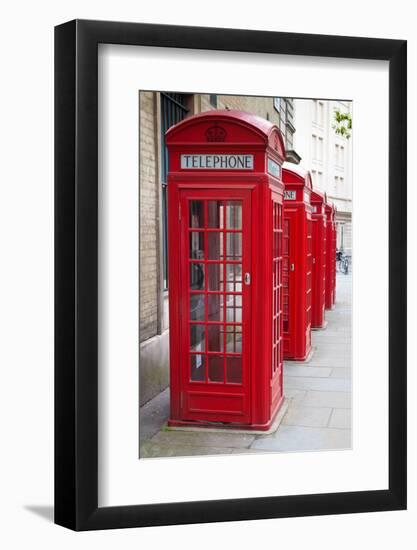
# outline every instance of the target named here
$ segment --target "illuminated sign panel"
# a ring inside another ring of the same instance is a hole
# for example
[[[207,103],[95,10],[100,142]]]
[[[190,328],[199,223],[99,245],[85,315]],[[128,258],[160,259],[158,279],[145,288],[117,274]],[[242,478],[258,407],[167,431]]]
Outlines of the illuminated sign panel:
[[[181,168],[186,169],[203,170],[207,169],[218,170],[253,170],[254,166],[254,156],[251,154],[181,154]]]

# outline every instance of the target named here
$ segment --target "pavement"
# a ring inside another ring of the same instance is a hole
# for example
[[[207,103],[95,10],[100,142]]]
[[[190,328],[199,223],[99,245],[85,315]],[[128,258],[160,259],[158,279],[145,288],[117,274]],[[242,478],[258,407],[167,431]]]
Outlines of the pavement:
[[[225,432],[220,429],[209,431],[203,430],[173,430],[166,427],[169,414],[169,387],[140,409],[140,458],[178,456],[246,453],[286,452],[346,449],[351,447],[351,292],[352,284],[351,275],[337,273],[336,304],[332,310],[326,310],[327,327],[323,330],[314,330],[312,334],[313,356],[309,362],[284,361],[284,393],[286,400],[286,411],[276,431],[268,435]]]

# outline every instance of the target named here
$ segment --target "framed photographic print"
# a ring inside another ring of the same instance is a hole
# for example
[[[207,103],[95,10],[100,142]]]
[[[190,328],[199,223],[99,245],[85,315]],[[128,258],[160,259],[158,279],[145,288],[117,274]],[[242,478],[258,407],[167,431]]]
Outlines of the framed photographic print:
[[[393,510],[406,508],[406,41],[93,21],[71,21],[55,28],[56,357],[55,362],[55,522],[75,530],[83,530]]]

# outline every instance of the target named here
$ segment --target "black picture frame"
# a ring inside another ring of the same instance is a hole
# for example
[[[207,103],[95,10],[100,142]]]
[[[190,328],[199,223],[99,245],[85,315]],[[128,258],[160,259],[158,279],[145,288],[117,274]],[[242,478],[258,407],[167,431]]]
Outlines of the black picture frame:
[[[396,40],[210,28],[79,20],[74,20],[55,27],[55,393],[55,523],[76,530],[86,530],[319,515],[406,509],[406,111],[406,40]],[[361,59],[388,60],[389,67],[389,488],[385,490],[238,499],[111,507],[98,507],[98,351],[97,347],[98,325],[98,150],[98,44],[118,44]]]

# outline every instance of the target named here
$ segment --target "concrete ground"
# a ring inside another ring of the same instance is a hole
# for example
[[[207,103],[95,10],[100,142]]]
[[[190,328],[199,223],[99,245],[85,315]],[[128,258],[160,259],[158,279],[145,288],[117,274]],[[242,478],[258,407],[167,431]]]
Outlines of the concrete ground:
[[[169,389],[165,390],[140,409],[140,458],[153,457],[278,452],[344,449],[351,447],[351,275],[337,274],[336,304],[333,310],[326,311],[327,329],[312,332],[312,340],[314,351],[313,357],[308,363],[285,361],[284,366],[284,392],[288,408],[277,430],[270,435],[261,435],[215,431],[188,431],[170,430],[166,428],[169,411]]]

